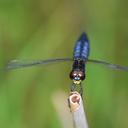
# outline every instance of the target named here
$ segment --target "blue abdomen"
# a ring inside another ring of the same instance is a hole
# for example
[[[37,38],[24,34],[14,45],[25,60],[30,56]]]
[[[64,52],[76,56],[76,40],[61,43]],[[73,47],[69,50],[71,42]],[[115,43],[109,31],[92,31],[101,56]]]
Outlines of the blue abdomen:
[[[82,34],[76,43],[74,50],[74,52],[73,56],[75,60],[78,59],[82,59],[86,60],[88,58],[89,54],[89,43],[86,33],[82,33]]]

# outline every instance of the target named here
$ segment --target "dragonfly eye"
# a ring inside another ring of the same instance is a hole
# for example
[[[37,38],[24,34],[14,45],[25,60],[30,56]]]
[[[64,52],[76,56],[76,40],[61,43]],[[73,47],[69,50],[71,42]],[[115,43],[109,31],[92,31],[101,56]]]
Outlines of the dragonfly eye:
[[[70,76],[71,81],[74,77],[74,73],[75,72],[71,71],[69,76]]]
[[[80,71],[72,71],[70,74],[70,78],[73,80],[79,81],[80,80],[84,80],[85,79],[85,75],[84,72]]]
[[[78,75],[80,79],[80,80],[84,80],[85,78],[85,73],[81,71],[79,71]]]

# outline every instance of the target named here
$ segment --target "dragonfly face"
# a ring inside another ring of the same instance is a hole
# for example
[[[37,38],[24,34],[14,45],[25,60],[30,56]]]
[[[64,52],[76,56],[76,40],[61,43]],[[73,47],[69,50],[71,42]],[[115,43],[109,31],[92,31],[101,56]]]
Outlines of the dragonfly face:
[[[70,75],[70,79],[74,81],[72,82],[77,85],[81,84],[81,83],[85,78],[85,73],[84,72],[79,70],[74,70],[76,71],[71,71]]]

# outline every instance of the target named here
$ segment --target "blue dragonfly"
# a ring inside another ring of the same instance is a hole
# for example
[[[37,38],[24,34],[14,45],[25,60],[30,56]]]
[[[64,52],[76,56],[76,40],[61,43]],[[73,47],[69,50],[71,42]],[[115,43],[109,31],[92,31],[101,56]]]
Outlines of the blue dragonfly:
[[[6,70],[12,70],[22,68],[29,67],[33,66],[42,65],[59,62],[64,62],[69,61],[73,62],[72,69],[69,75],[71,80],[72,80],[71,91],[75,91],[77,85],[80,85],[80,92],[81,96],[83,92],[82,85],[82,81],[85,80],[86,76],[85,71],[86,73],[86,65],[88,62],[93,63],[104,65],[110,68],[115,69],[121,70],[124,71],[128,71],[128,67],[121,66],[119,65],[113,64],[103,61],[98,60],[90,59],[89,58],[90,47],[88,38],[86,33],[84,32],[83,32],[77,41],[74,48],[73,58],[59,58],[44,60],[40,60],[28,62],[18,60],[14,60],[8,63],[7,67],[6,65]]]

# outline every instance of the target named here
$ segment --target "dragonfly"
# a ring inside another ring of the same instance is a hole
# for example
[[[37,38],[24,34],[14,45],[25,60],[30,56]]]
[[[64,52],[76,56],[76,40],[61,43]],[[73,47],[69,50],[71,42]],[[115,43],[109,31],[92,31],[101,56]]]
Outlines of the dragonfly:
[[[128,67],[114,64],[106,62],[106,61],[95,60],[93,59],[89,59],[90,48],[90,44],[86,33],[84,31],[80,36],[76,42],[73,53],[73,58],[57,58],[45,60],[38,60],[29,62],[17,60],[13,60],[8,63],[5,69],[8,70],[12,70],[22,68],[34,66],[41,65],[56,63],[69,61],[73,62],[71,72],[70,71],[69,76],[72,81],[71,87],[70,90],[71,92],[76,91],[76,87],[79,85],[80,88],[79,91],[82,96],[83,92],[82,81],[84,81],[86,77],[86,65],[88,62],[103,65],[113,69],[116,69],[124,71],[128,71]]]

